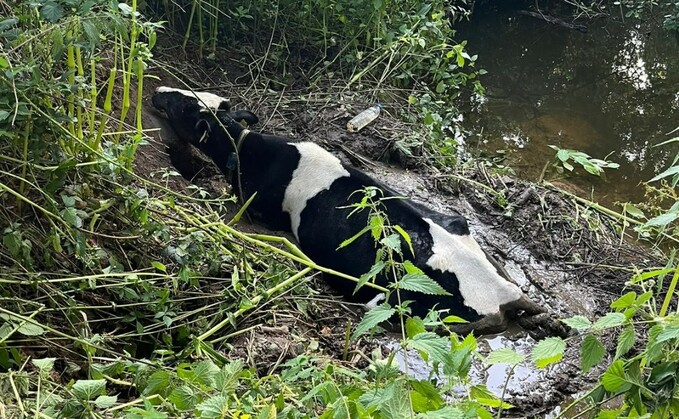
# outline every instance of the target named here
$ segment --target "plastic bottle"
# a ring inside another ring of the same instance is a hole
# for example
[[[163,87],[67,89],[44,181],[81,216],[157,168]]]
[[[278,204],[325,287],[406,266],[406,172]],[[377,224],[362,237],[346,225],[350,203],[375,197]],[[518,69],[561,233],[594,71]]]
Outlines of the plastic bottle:
[[[373,121],[379,116],[382,105],[378,104],[363,111],[350,120],[347,124],[347,130],[350,132],[357,132],[367,125]]]

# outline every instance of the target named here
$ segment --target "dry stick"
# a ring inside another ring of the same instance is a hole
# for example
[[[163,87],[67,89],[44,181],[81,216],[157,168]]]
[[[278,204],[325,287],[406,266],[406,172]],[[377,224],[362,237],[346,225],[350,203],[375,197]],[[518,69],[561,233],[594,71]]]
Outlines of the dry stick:
[[[301,271],[284,281],[252,298],[250,301],[250,305],[242,307],[222,321],[201,335],[196,339],[201,343],[211,336],[236,319],[245,312],[254,308],[264,299],[272,296],[272,295],[285,288],[289,285],[295,282],[308,273],[312,271],[312,267],[306,267]]]
[[[612,210],[592,201],[580,197],[576,195],[557,187],[549,182],[545,182],[545,185],[555,191],[565,195],[577,201],[582,204],[592,208],[615,219],[619,220],[640,226],[644,224],[644,223]],[[679,238],[673,236],[661,231],[660,235],[671,240],[679,243]]]

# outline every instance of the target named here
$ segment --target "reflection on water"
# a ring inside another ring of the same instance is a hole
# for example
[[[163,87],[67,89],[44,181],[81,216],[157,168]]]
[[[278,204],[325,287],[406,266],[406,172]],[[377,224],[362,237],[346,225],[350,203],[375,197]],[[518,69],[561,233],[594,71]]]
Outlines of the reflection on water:
[[[629,22],[624,23],[602,19],[589,24],[589,32],[585,33],[549,24],[541,20],[512,11],[499,11],[474,16],[459,32],[459,38],[469,40],[469,52],[479,55],[478,65],[489,72],[482,80],[487,89],[487,99],[472,101],[465,113],[465,124],[473,133],[466,141],[470,149],[494,154],[497,150],[506,150],[512,167],[524,178],[534,180],[538,178],[545,164],[553,159],[555,153],[547,145],[552,144],[585,152],[596,158],[606,158],[622,165],[618,170],[607,170],[607,180],[585,175],[573,181],[586,191],[593,187],[597,199],[607,202],[643,199],[643,188],[639,184],[665,168],[676,151],[670,148],[652,146],[670,138],[667,134],[679,126],[679,47],[673,35],[661,29]],[[547,173],[547,179],[558,176],[554,171]]]

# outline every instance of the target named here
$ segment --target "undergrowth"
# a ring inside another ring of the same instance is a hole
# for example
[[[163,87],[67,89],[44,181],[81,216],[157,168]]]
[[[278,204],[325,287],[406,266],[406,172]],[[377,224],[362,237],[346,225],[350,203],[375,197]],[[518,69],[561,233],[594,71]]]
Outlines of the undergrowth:
[[[233,226],[243,212],[226,221],[224,215],[234,199],[198,191],[182,192],[135,174],[135,156],[146,139],[141,115],[145,80],[160,24],[145,18],[135,0],[128,4],[103,1],[43,0],[0,5],[4,16],[0,22],[0,213],[2,241],[0,252],[0,414],[9,417],[314,417],[500,417],[512,406],[469,377],[472,360],[517,367],[527,356],[503,349],[481,356],[474,336],[436,335],[427,330],[462,319],[432,315],[424,319],[408,317],[407,303],[377,305],[353,329],[347,325],[341,356],[321,349],[298,330],[302,347],[295,356],[281,356],[272,366],[250,365],[229,355],[237,338],[281,316],[313,323],[323,309],[307,282],[326,269],[315,264],[284,238],[242,232]],[[172,28],[183,29],[186,44],[195,43],[207,60],[217,60],[222,42],[258,52],[252,60],[252,78],[265,86],[274,71],[281,86],[295,82],[289,56],[314,58],[300,67],[306,84],[316,87],[330,71],[345,81],[349,90],[370,84],[377,102],[383,86],[401,87],[412,106],[404,117],[424,121],[424,129],[397,145],[406,153],[426,149],[444,167],[452,163],[456,141],[454,99],[464,87],[482,91],[463,43],[453,43],[453,22],[465,13],[464,3],[374,1],[370,3],[351,1],[269,2],[261,1],[225,4],[214,0],[198,2],[149,2],[143,12],[162,11]],[[634,416],[667,417],[678,414],[676,345],[679,338],[675,291],[679,275],[673,252],[665,268],[638,271],[629,280],[636,288],[612,303],[611,312],[594,322],[580,315],[566,321],[583,334],[582,371],[586,371],[605,360],[601,335],[609,329],[620,330],[615,358],[587,398],[598,412],[602,401],[623,395],[623,406],[599,413],[600,417]],[[399,261],[410,239],[381,209],[378,191],[371,190],[356,208],[371,213],[364,234],[371,234],[380,250],[374,269],[359,279],[333,272],[366,287],[379,271],[393,276],[393,286],[381,290],[422,289],[434,293],[442,291],[407,262]],[[654,180],[659,183],[652,195],[663,198],[645,207],[629,205],[618,218],[622,230],[632,225],[648,239],[677,241],[677,160]],[[379,351],[364,353],[359,344],[381,321],[397,313],[402,332],[397,348],[386,356]],[[573,339],[549,338],[535,345],[529,360],[542,369],[560,360]],[[394,359],[399,352],[407,360],[420,355],[441,374],[420,380],[401,373]]]

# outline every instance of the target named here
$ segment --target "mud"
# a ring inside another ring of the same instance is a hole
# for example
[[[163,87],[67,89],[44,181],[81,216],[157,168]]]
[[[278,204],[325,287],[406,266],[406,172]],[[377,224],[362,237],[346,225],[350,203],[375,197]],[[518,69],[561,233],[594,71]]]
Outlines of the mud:
[[[401,193],[444,213],[460,213],[466,217],[479,243],[502,263],[526,294],[558,316],[567,317],[578,314],[592,318],[608,311],[608,304],[619,295],[630,274],[618,268],[633,262],[640,267],[654,263],[644,250],[621,240],[614,224],[583,207],[553,187],[538,186],[505,176],[490,175],[481,169],[462,172],[452,169],[444,173],[428,167],[423,167],[394,151],[392,145],[408,129],[390,115],[398,113],[387,102],[383,115],[372,125],[357,134],[350,134],[343,128],[351,115],[366,105],[358,102],[350,106],[345,92],[329,92],[314,98],[294,92],[276,92],[254,83],[248,86],[232,84],[246,72],[229,61],[219,72],[212,67],[209,75],[196,66],[185,63],[183,76],[190,87],[201,88],[194,80],[204,80],[203,87],[220,86],[212,91],[229,98],[237,109],[252,109],[262,119],[261,130],[297,139],[314,141],[329,149],[344,161],[362,169]],[[243,321],[238,335],[230,337],[222,350],[230,357],[239,357],[263,374],[273,373],[287,360],[308,350],[363,367],[367,365],[365,355],[378,346],[384,352],[397,346],[395,338],[386,337],[376,341],[361,340],[347,349],[343,343],[348,321],[357,322],[356,310],[330,296],[312,304],[297,301],[309,315],[287,312],[267,311],[266,317],[250,316]],[[509,377],[506,366],[485,367],[476,359],[471,378],[476,382],[485,382],[492,391],[517,407],[505,413],[509,417],[542,417],[555,409],[572,395],[589,388],[597,369],[584,376],[580,373],[577,345],[570,345],[563,361],[544,370],[535,370],[526,362],[515,369]],[[157,181],[160,172],[173,167],[183,176],[168,176],[167,188],[189,192],[191,182],[217,196],[229,190],[229,186],[207,158],[178,141],[152,108],[149,100],[144,111],[144,123],[150,134],[149,144],[138,149],[136,172]],[[504,346],[528,355],[536,341],[520,330],[481,339],[482,354]],[[409,355],[409,374],[427,380],[433,372],[414,353]],[[173,76],[157,69],[158,80],[151,80],[145,87],[147,99],[157,85],[183,86]],[[485,185],[503,193],[509,205],[499,206],[497,196],[479,186]],[[241,223],[241,230],[269,233],[261,227]],[[615,348],[613,336],[603,336],[610,354]],[[400,163],[395,168],[382,162]]]

